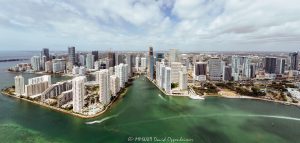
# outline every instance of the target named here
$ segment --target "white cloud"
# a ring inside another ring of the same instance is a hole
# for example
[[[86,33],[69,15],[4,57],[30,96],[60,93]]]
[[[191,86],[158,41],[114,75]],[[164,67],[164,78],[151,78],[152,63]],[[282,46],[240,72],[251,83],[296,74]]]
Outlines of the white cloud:
[[[60,50],[70,44],[77,45],[79,49],[96,49],[107,50],[108,48],[132,50],[146,50],[147,46],[152,44],[159,49],[179,48],[183,50],[248,50],[252,48],[254,50],[283,50],[279,47],[284,47],[290,50],[297,50],[300,39],[300,2],[296,0],[212,0],[156,0],[150,1],[128,0],[91,0],[75,1],[67,0],[63,1],[57,0],[28,0],[27,2],[16,0],[4,0],[0,2],[0,29],[3,33],[0,40],[0,45],[5,45],[2,47],[13,46],[13,48],[22,49],[22,44],[7,44],[12,38],[17,37],[16,40],[23,38],[22,42],[27,42],[28,47],[48,47]],[[277,48],[273,48],[275,44]]]

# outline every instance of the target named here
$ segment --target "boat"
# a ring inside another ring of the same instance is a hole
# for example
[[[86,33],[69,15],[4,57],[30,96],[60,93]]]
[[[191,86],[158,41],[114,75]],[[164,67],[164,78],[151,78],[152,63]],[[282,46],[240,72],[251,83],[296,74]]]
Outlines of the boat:
[[[201,96],[195,95],[190,95],[189,98],[197,100],[204,100],[205,98]]]

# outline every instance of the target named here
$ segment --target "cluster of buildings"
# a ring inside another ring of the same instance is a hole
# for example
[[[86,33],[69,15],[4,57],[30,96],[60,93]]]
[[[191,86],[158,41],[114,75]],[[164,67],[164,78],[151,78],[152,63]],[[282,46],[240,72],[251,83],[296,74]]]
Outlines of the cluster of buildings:
[[[46,75],[39,77],[28,79],[26,86],[23,76],[15,76],[15,91],[16,95],[21,95],[35,99],[39,99],[43,102],[48,103],[53,99],[57,100],[57,106],[60,107],[71,103],[73,107],[73,112],[82,113],[85,105],[87,94],[86,88],[88,81],[86,74],[90,74],[95,75],[94,83],[99,87],[98,100],[101,105],[106,106],[110,103],[112,98],[116,96],[121,89],[125,87],[130,77],[136,74],[144,74],[160,88],[168,94],[185,94],[188,89],[188,85],[196,82],[215,81],[237,81],[266,80],[298,79],[300,69],[299,62],[299,53],[295,52],[287,54],[272,55],[264,54],[208,54],[204,54],[192,53],[182,54],[176,49],[172,49],[168,52],[154,52],[151,46],[147,52],[117,53],[112,52],[102,53],[95,51],[88,53],[76,53],[75,47],[68,47],[68,52],[67,56],[51,56],[48,49],[43,49],[40,56],[32,56],[30,64],[21,64],[17,66],[23,70],[30,69],[34,71],[42,71],[50,73],[71,73],[74,78],[71,80],[51,84],[51,75]]]

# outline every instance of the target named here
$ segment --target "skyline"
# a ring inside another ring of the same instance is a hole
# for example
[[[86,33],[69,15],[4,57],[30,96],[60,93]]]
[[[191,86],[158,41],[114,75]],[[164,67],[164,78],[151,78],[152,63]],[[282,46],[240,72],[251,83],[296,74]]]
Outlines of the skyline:
[[[63,1],[28,0],[22,3],[12,0],[12,1],[0,1],[0,37],[1,51],[11,50],[9,49],[26,51],[31,50],[39,50],[43,48],[48,48],[55,51],[70,46],[75,46],[77,50],[98,50],[102,51],[117,50],[131,51],[146,50],[148,46],[152,46],[158,51],[166,51],[170,49],[175,48],[185,51],[294,51],[298,51],[299,48],[300,32],[297,27],[300,25],[300,15],[296,14],[300,12],[300,3],[295,0],[290,0],[286,1],[280,0],[253,1],[249,0],[245,1],[230,0],[226,1],[194,0],[185,1],[181,0],[174,1],[170,0],[140,1],[135,0],[119,1],[113,0],[77,2],[67,0]]]

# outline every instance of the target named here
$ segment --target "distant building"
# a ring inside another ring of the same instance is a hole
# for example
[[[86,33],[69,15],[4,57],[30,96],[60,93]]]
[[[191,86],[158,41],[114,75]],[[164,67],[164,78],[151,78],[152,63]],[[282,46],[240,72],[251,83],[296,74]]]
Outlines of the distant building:
[[[210,58],[208,62],[209,72],[209,79],[212,80],[222,80],[223,74],[223,70],[224,62],[219,58],[211,58],[211,60]]]
[[[169,56],[169,61],[172,62],[178,62],[179,61],[178,54],[179,54],[177,49],[170,49]]]
[[[49,61],[45,62],[45,72],[50,73],[54,72],[53,71],[53,66],[52,61]]]
[[[194,65],[194,78],[193,76],[194,80],[202,81],[205,81],[206,80],[207,70],[207,63],[205,62],[196,62]]]
[[[179,62],[171,62],[171,70],[172,68],[171,73],[171,82],[174,83],[179,83],[179,73],[182,69],[182,64]]]
[[[299,58],[298,52],[294,52],[289,54],[290,58],[290,70],[298,70],[298,64],[299,60],[298,62]]]
[[[90,54],[87,54],[86,59],[86,68],[89,69],[94,69],[94,55]]]
[[[99,55],[98,51],[92,51],[92,55],[94,55],[94,61],[98,61],[99,57]]]
[[[250,79],[251,75],[250,74],[250,58],[248,57],[234,55],[233,57],[232,55],[231,63],[232,71],[231,69],[232,73],[232,77],[233,77],[235,81],[242,80],[246,80]]]
[[[131,54],[126,54],[126,63],[128,66],[128,76],[131,76],[132,74],[132,60],[133,58]]]
[[[275,74],[276,69],[276,65],[277,59],[272,57],[266,57],[265,60],[265,66],[264,64],[265,68],[265,72],[269,74]]]
[[[275,73],[278,74],[284,74],[285,70],[285,68],[286,60],[282,58],[277,58],[276,62],[276,66]]]
[[[147,73],[148,77],[152,80],[154,79],[154,63],[153,48],[151,47],[149,47],[148,60],[147,66],[148,64],[147,69]]]
[[[116,64],[116,54],[112,52],[109,52],[108,55],[109,63],[109,67],[114,67]]]
[[[184,71],[179,71],[179,89],[182,90],[186,90],[187,88],[188,77],[187,74],[186,70],[182,70]]]
[[[47,48],[43,48],[41,52],[41,57],[44,56],[46,57],[46,61],[50,60],[50,58],[49,49]]]
[[[41,67],[40,58],[39,56],[33,56],[31,59],[31,65],[33,70],[36,71],[40,71]]]
[[[79,56],[79,65],[82,66],[86,66],[86,56],[82,54],[80,55]]]
[[[68,47],[68,59],[70,63],[74,65],[76,62],[75,48],[76,47]]]
[[[54,59],[53,61],[52,59],[53,66],[52,70],[53,68],[53,73],[60,73],[64,72],[65,69],[66,71],[66,61],[62,59]]]
[[[147,66],[147,61],[145,57],[142,57],[141,60],[141,71],[145,71]]]
[[[161,62],[162,60],[162,59],[166,58],[164,57],[164,53],[156,53],[156,61],[157,61]]]
[[[139,69],[141,65],[141,59],[138,55],[135,59],[135,67],[136,71],[137,71],[141,70]]]
[[[72,85],[73,101],[73,112],[82,113],[82,110],[84,106],[84,101],[85,91],[86,93],[85,89],[85,85],[84,85],[86,81],[86,77],[84,76],[78,76],[80,77],[75,77],[72,81]]]
[[[25,85],[24,78],[22,75],[19,75],[15,77],[15,91],[16,95],[18,95],[19,96],[24,94]]]
[[[224,72],[223,79],[225,81],[231,81],[232,79],[232,67],[230,66],[224,66],[224,70],[223,74]]]

